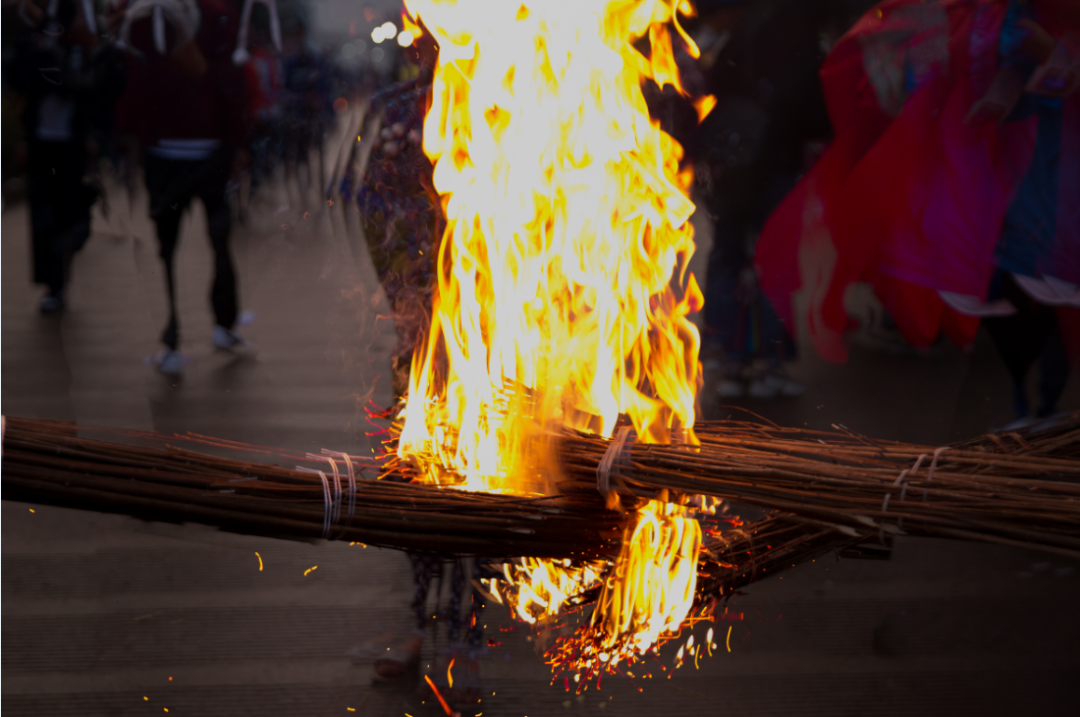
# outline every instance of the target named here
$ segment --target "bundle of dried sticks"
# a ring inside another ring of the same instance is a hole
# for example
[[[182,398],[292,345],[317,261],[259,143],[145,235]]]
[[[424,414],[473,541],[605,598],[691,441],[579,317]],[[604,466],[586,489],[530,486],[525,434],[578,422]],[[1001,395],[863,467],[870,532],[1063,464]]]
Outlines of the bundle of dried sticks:
[[[489,557],[611,558],[633,514],[606,510],[597,484],[622,493],[628,509],[644,498],[711,495],[770,510],[764,518],[728,529],[708,531],[698,598],[709,601],[758,579],[854,543],[905,534],[973,539],[1042,549],[1080,557],[1080,417],[1046,431],[989,436],[939,449],[868,439],[844,430],[822,432],[736,422],[702,423],[696,429],[701,446],[635,446],[623,430],[617,441],[568,434],[558,449],[564,472],[561,496],[535,499],[461,492],[374,478],[388,467],[345,454],[295,455],[270,451],[305,465],[296,469],[222,458],[171,445],[193,437],[138,434],[162,447],[144,447],[80,438],[71,424],[8,418],[3,443],[3,498],[126,513],[142,518],[209,523],[231,531],[302,539],[324,537],[447,555],[473,554]],[[250,448],[201,438],[217,447]]]
[[[555,558],[596,558],[616,555],[627,517],[605,510],[603,502],[595,493],[537,499],[461,492],[374,478],[379,471],[361,472],[364,459],[339,453],[316,456],[278,454],[306,465],[298,469],[227,459],[174,446],[186,437],[146,433],[119,432],[162,447],[144,447],[77,437],[72,423],[8,418],[3,438],[2,474],[3,498],[126,514],[145,519],[207,523],[234,532],[303,539],[327,538],[443,555],[474,554],[498,559],[525,555]],[[199,441],[219,447],[248,448],[222,441]]]
[[[695,427],[701,446],[623,444],[605,480],[613,491],[650,498],[662,490],[690,495],[708,495],[786,513],[809,525],[851,535],[918,535],[978,540],[1044,550],[1080,558],[1080,419],[1074,418],[1046,431],[987,436],[952,446],[934,448],[865,438],[844,430],[825,432],[738,422],[702,423]],[[596,489],[597,467],[614,448],[612,442],[589,436],[576,436],[566,441],[559,454],[569,481],[562,486],[568,491]]]

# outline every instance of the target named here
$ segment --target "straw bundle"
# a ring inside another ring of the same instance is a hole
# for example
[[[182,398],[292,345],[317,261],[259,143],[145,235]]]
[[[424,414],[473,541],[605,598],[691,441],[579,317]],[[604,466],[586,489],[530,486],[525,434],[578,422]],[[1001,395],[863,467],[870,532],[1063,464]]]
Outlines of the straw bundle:
[[[1038,549],[1080,558],[1080,421],[1075,418],[1047,431],[985,436],[977,440],[938,448],[867,439],[847,431],[822,432],[739,422],[706,422],[695,427],[701,446],[637,445],[624,449],[618,468],[608,478],[613,490],[626,494],[653,498],[660,490],[687,495],[707,495],[791,514],[808,526],[834,530],[852,536],[918,535],[977,540]],[[565,442],[560,454],[568,481],[562,486],[568,491],[596,490],[597,467],[612,446],[608,440],[576,435]]]
[[[472,554],[499,559],[518,557],[613,558],[638,501],[650,497],[684,502],[691,495],[710,495],[772,511],[761,519],[729,529],[707,526],[706,552],[702,554],[699,600],[706,602],[799,563],[858,542],[907,534],[972,539],[1037,548],[1077,558],[1080,552],[1080,418],[1047,431],[988,436],[940,449],[867,439],[845,430],[822,432],[738,422],[702,423],[696,429],[701,446],[636,445],[577,434],[566,436],[559,447],[563,495],[547,498],[526,498],[461,492],[370,477],[388,474],[387,464],[344,454],[294,456],[273,452],[306,465],[294,469],[217,457],[171,445],[191,437],[138,433],[161,447],[134,446],[77,437],[73,424],[9,418],[3,442],[3,498],[130,514],[145,519],[203,522],[231,531],[303,539],[323,537],[444,555]],[[606,509],[598,483],[623,496],[625,513]],[[217,447],[251,448],[202,438]],[[575,603],[586,604],[592,597],[584,594]]]
[[[607,511],[597,494],[535,499],[473,493],[364,478],[365,459],[353,455],[293,456],[306,464],[302,470],[222,458],[174,446],[185,437],[139,433],[164,447],[142,447],[76,437],[72,423],[7,418],[3,442],[3,498],[132,515],[144,519],[207,523],[228,531],[298,539],[325,538],[444,555],[474,554],[498,559],[524,555],[554,558],[608,557],[616,554],[627,517]]]

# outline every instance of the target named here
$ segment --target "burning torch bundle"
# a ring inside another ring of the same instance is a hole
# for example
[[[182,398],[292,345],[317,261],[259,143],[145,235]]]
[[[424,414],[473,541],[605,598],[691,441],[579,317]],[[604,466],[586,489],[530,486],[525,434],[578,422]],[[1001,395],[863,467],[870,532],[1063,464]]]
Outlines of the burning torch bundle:
[[[507,603],[517,617],[531,624],[607,602],[574,638],[557,644],[556,664],[569,668],[602,665],[600,654],[640,654],[679,632],[685,617],[706,615],[735,590],[801,563],[857,543],[887,543],[898,535],[931,535],[1029,547],[1074,557],[1080,555],[1080,416],[1050,429],[997,435],[937,448],[866,438],[847,431],[814,431],[736,422],[698,423],[699,446],[630,445],[573,432],[560,437],[552,457],[563,477],[555,497],[531,497],[447,489],[415,482],[415,470],[396,458],[377,460],[335,452],[296,454],[201,437],[111,431],[136,445],[79,437],[73,424],[17,418],[4,419],[3,498],[129,514],[144,519],[199,522],[236,532],[294,539],[328,538],[448,556],[477,555],[504,562],[506,577],[486,586],[493,598]],[[292,468],[220,457],[176,446],[187,443],[228,450],[258,451],[299,465]],[[619,623],[631,611],[611,611],[610,605],[636,595],[655,616],[643,632]],[[710,495],[771,509],[763,518],[746,522],[701,495]],[[617,506],[597,488],[605,485],[620,496]]]
[[[412,550],[506,558],[505,577],[485,587],[524,621],[540,624],[588,603],[595,606],[578,631],[555,643],[553,665],[592,674],[614,671],[650,653],[740,585],[846,544],[907,534],[977,539],[1080,555],[1080,465],[1076,453],[1080,422],[1052,431],[930,449],[831,433],[697,420],[699,334],[689,318],[703,300],[688,266],[694,247],[688,191],[692,170],[681,166],[682,149],[650,116],[641,87],[649,82],[681,92],[675,55],[699,53],[679,20],[694,12],[688,0],[406,0],[407,25],[414,37],[427,36],[439,47],[422,139],[442,213],[430,321],[412,361],[407,397],[393,417],[393,453],[375,466],[340,453],[304,457],[301,471],[235,463],[187,451],[120,448],[51,432],[39,424],[13,422],[4,446],[4,496],[201,520],[245,531],[350,539]],[[773,512],[749,525],[725,515],[726,499]]]

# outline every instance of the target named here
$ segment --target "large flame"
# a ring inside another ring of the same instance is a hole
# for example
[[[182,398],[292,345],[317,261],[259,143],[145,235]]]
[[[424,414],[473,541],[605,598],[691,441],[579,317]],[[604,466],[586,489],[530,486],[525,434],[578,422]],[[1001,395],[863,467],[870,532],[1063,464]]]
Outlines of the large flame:
[[[692,12],[685,0],[405,0],[411,22],[431,33],[439,47],[431,105],[424,124],[424,150],[434,163],[434,181],[448,220],[438,259],[438,284],[431,329],[414,362],[398,453],[433,482],[476,490],[548,493],[559,469],[550,461],[552,437],[568,427],[610,437],[620,415],[629,417],[641,442],[696,442],[692,429],[700,377],[698,332],[686,316],[701,305],[700,291],[686,267],[694,249],[688,171],[680,175],[681,147],[650,118],[641,87],[646,79],[680,88],[672,47],[672,27],[693,56],[698,50],[680,27],[677,12]],[[605,589],[606,601],[626,605],[593,621],[610,635],[637,633],[636,648],[678,625],[690,607],[700,531],[673,506],[642,511],[629,543],[639,546],[619,560],[617,576],[643,570],[640,580]],[[598,578],[591,568],[536,561],[525,564],[518,585],[518,613],[527,620],[540,610],[554,615],[569,593]]]

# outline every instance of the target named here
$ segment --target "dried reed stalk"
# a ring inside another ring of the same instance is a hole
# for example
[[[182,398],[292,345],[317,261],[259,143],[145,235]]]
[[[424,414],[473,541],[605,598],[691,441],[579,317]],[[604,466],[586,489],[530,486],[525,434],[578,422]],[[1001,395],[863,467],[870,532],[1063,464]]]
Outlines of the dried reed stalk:
[[[600,496],[584,494],[549,498],[529,498],[471,493],[384,480],[357,478],[353,513],[350,520],[347,469],[344,459],[337,459],[342,489],[337,516],[325,532],[327,502],[320,476],[278,466],[222,458],[176,447],[183,438],[141,432],[137,437],[154,439],[161,447],[142,447],[76,437],[74,425],[60,422],[7,418],[3,444],[3,498],[126,514],[145,519],[207,523],[235,532],[304,539],[320,537],[449,556],[467,554],[503,559],[523,555],[556,558],[601,558],[615,555],[628,517],[607,511]],[[329,461],[295,456],[310,468],[323,471],[335,497],[333,476]],[[365,459],[352,456],[353,467],[362,466]]]
[[[699,424],[695,429],[702,445],[634,445],[624,453],[621,466],[609,481],[623,494],[652,498],[660,491],[690,495],[708,495],[798,516],[805,522],[851,535],[918,535],[970,539],[1044,550],[1080,558],[1080,419],[1074,418],[1047,431],[985,436],[974,441],[938,448],[867,439],[844,430],[822,432],[729,421]],[[569,491],[583,491],[596,486],[596,470],[611,443],[591,436],[573,435],[559,449]]]

